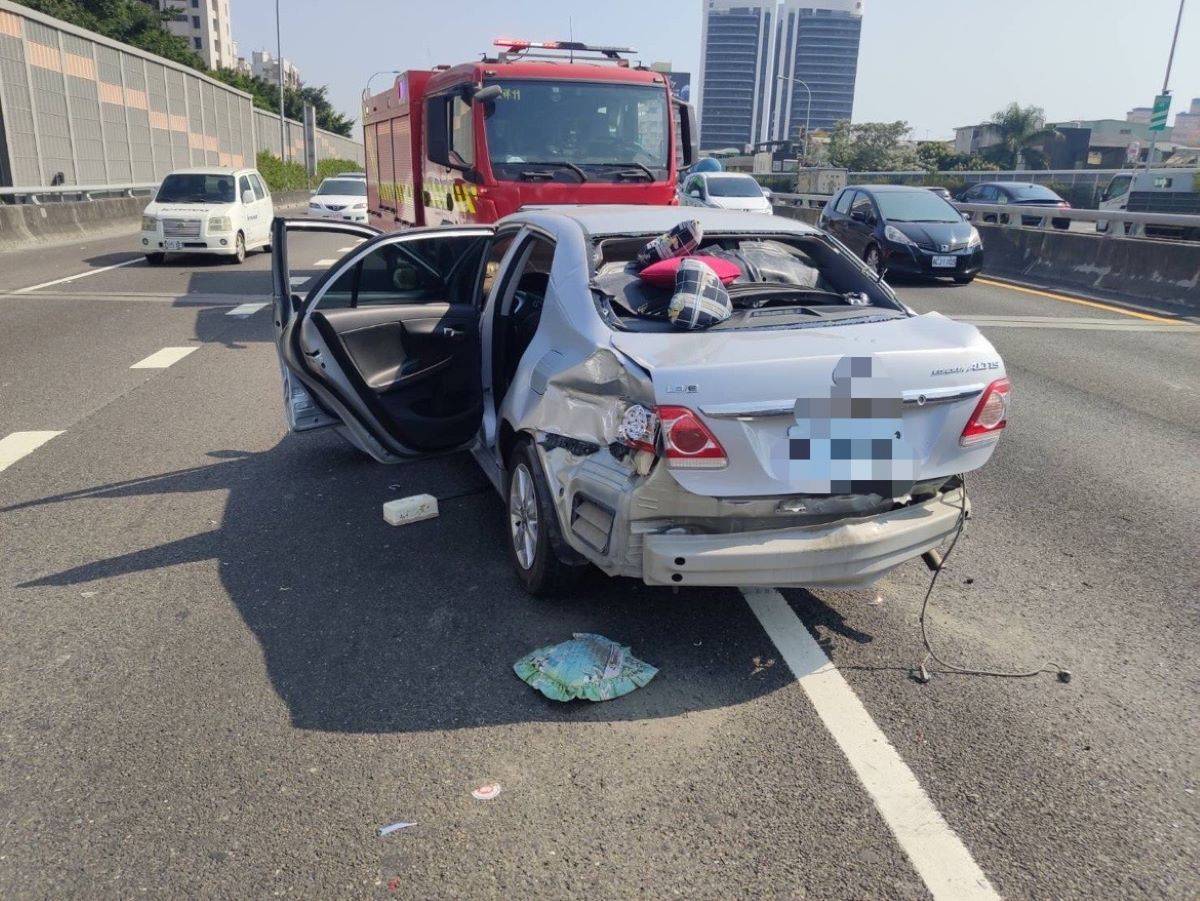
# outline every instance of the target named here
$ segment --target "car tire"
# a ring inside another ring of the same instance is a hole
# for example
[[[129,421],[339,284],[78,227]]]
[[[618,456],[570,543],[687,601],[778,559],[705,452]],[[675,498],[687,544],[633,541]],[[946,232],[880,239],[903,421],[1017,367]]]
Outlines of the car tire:
[[[146,253],[145,258],[148,265],[155,266],[161,265],[165,259],[165,253]]]
[[[869,244],[864,252],[864,261],[871,270],[877,275],[881,274],[883,266],[882,263],[882,256],[878,247],[874,244]]]
[[[971,283],[975,279],[975,275],[957,275],[953,277],[955,283],[963,285]]]
[[[268,254],[272,252],[272,246],[269,242],[262,245],[261,249],[264,253],[268,253]]]
[[[509,457],[506,502],[509,537],[508,544],[510,558],[525,589],[532,595],[540,597],[551,595],[569,586],[577,569],[569,566],[559,559],[553,547],[560,542],[557,514],[553,505],[550,490],[533,446],[527,439],[515,445]]]
[[[232,258],[234,263],[241,264],[245,262],[246,256],[246,246],[244,234],[240,231],[236,234],[234,253]]]

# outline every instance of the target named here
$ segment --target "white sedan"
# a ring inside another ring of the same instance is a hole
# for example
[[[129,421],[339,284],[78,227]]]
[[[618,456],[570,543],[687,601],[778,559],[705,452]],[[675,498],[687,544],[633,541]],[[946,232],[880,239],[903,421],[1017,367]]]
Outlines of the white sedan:
[[[359,223],[367,223],[367,201],[366,182],[363,177],[340,177],[325,178],[309,200],[308,213],[309,218],[333,219]]]
[[[690,175],[681,189],[681,203],[690,206],[702,206],[766,214],[773,213],[768,191],[760,186],[754,178],[748,174],[723,172],[707,172]]]

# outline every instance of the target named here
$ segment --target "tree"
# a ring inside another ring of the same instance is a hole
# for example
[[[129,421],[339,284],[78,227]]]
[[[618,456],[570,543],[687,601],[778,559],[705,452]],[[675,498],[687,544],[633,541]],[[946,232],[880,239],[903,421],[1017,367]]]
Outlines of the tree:
[[[905,121],[851,124],[847,119],[835,124],[830,136],[829,149],[829,160],[832,165],[855,171],[897,171],[910,170],[917,167],[917,156],[913,146],[901,142],[910,129]]]
[[[990,122],[999,133],[1000,143],[986,149],[985,153],[989,158],[1007,168],[1013,169],[1018,168],[1023,152],[1030,149],[1034,143],[1042,143],[1055,133],[1053,128],[1044,127],[1044,109],[1035,106],[1021,107],[1019,103],[1014,102],[993,114]]]
[[[251,94],[256,106],[278,113],[278,87],[264,79],[230,69],[209,70],[203,59],[192,50],[184,38],[171,33],[165,26],[176,13],[185,9],[184,0],[175,0],[167,10],[159,10],[140,0],[19,0],[23,5],[129,45],[204,72],[233,87]],[[318,127],[345,136],[350,136],[354,120],[333,109],[327,98],[327,88],[302,85],[295,87],[285,85],[285,116],[302,121],[304,103],[311,103],[315,108]]]
[[[919,166],[931,172],[995,170],[999,168],[996,164],[977,154],[960,154],[951,149],[946,142],[925,141],[918,143],[916,153]]]

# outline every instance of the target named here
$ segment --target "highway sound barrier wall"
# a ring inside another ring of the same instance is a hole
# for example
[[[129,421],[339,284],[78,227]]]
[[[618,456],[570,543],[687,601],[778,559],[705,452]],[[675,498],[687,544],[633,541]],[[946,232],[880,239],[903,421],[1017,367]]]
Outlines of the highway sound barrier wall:
[[[279,117],[252,106],[251,97],[195,70],[120,43],[5,0],[0,0],[0,186],[49,186],[53,184],[110,185],[157,182],[173,169],[200,165],[251,166],[260,148],[279,155]],[[335,157],[363,162],[362,143],[326,131],[316,130],[317,159]],[[292,159],[304,161],[304,133],[300,122],[286,121]]]

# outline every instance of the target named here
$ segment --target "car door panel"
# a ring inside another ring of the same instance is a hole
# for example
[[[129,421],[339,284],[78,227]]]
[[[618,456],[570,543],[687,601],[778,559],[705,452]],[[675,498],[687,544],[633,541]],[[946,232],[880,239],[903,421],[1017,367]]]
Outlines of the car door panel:
[[[450,227],[380,235],[358,247],[320,276],[307,296],[276,305],[289,319],[279,326],[277,337],[287,385],[289,377],[306,389],[314,403],[346,427],[343,433],[367,453],[386,462],[467,445],[477,433],[483,413],[479,361],[479,311],[474,302],[482,242],[492,233],[489,227]],[[277,250],[288,229],[358,233],[365,227],[331,222],[315,227],[277,219],[272,238]],[[412,271],[422,265],[446,280],[445,284],[417,283]],[[277,295],[287,283],[285,246],[282,264],[275,267],[274,280]],[[397,269],[364,268],[390,259]],[[368,303],[358,304],[360,283]]]

